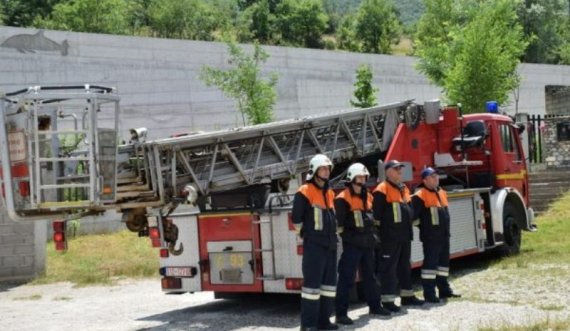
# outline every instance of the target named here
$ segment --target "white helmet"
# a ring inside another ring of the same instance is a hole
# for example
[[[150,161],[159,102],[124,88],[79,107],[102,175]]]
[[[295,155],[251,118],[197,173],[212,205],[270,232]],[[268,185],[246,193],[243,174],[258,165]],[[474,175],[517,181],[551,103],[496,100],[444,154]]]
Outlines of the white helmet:
[[[317,154],[310,160],[309,165],[309,170],[306,176],[307,181],[311,180],[316,173],[318,169],[319,168],[325,166],[331,167],[330,168],[331,172],[332,171],[333,165],[331,161],[326,155],[322,154]]]
[[[365,176],[369,177],[370,175],[369,171],[367,169],[363,164],[359,163],[355,163],[351,165],[350,166],[347,171],[347,177],[348,181],[352,182],[356,176]]]

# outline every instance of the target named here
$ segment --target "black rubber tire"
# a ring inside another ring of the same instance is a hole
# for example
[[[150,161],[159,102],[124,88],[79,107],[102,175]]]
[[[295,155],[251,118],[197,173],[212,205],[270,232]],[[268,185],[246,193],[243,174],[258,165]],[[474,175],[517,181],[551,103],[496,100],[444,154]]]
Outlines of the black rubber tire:
[[[520,251],[522,235],[521,236],[522,231],[520,225],[519,227],[518,218],[521,217],[520,213],[514,205],[508,202],[505,205],[503,212],[503,220],[504,234],[505,242],[501,248],[501,252],[505,255],[517,255]]]
[[[143,215],[136,215],[130,220],[126,221],[126,225],[128,229],[132,232],[139,232],[143,230],[146,226],[146,217]]]

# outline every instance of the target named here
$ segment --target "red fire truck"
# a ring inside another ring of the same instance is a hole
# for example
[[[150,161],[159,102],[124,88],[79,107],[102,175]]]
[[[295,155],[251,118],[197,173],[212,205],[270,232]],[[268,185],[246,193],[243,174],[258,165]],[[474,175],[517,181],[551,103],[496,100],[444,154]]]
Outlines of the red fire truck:
[[[302,284],[301,259],[304,251],[291,223],[292,197],[307,171],[310,158],[318,153],[326,154],[335,164],[332,183],[340,188],[348,166],[355,161],[364,163],[371,170],[370,187],[383,179],[382,160],[395,159],[405,162],[405,179],[412,190],[420,183],[420,173],[426,165],[442,170],[441,183],[449,192],[451,220],[451,255],[457,257],[497,248],[513,254],[520,250],[521,230],[533,231],[533,210],[529,207],[528,176],[520,136],[521,129],[508,117],[494,112],[462,116],[458,107],[441,107],[437,100],[415,105],[411,100],[366,109],[350,110],[221,131],[181,135],[145,142],[146,129],[132,129],[130,144],[117,146],[119,99],[113,88],[87,86],[35,87],[5,95],[0,104],[0,134],[3,196],[9,216],[18,221],[52,218],[64,220],[102,212],[111,208],[121,211],[127,227],[142,236],[149,236],[153,246],[159,249],[162,288],[167,293],[213,291],[218,294],[251,292],[298,293]],[[65,249],[65,227],[55,221],[56,246]],[[415,240],[412,244],[412,263],[417,266],[422,262],[421,243]]]

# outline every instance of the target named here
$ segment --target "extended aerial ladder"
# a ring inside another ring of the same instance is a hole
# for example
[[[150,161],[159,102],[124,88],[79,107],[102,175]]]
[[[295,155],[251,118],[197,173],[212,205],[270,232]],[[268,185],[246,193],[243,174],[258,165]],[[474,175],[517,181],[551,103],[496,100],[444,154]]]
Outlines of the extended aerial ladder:
[[[308,170],[309,159],[317,153],[327,154],[336,165],[368,157],[375,161],[389,146],[397,126],[404,118],[419,118],[419,109],[411,100],[365,109],[351,110],[213,132],[192,134],[144,142],[144,130],[131,130],[132,138],[128,145],[118,146],[119,98],[113,88],[86,85],[82,86],[46,87],[37,86],[4,95],[0,104],[0,142],[2,149],[2,182],[7,210],[12,218],[19,220],[55,218],[74,218],[111,209],[121,210],[127,223],[137,228],[136,216],[145,214],[146,208],[167,208],[166,215],[182,201],[189,200],[198,204],[201,209],[258,208],[263,206],[269,192],[287,191],[288,180]]]

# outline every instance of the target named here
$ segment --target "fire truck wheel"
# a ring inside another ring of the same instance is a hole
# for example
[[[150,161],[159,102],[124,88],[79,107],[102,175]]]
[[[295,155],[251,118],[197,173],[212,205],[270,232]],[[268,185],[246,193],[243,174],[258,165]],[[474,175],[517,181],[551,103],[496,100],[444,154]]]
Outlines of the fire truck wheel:
[[[502,252],[506,255],[514,255],[520,253],[521,239],[521,228],[517,222],[517,218],[520,217],[520,213],[517,210],[511,203],[507,202],[505,205],[503,215],[503,221],[504,229],[505,243],[502,248]]]
[[[142,211],[136,210],[132,210],[128,212],[123,213],[123,220],[130,231],[134,232],[138,232],[144,229],[146,225],[147,221],[144,209]]]

